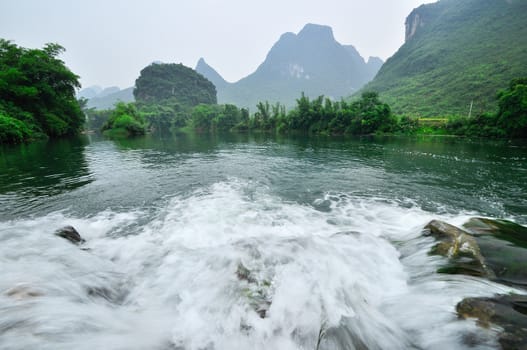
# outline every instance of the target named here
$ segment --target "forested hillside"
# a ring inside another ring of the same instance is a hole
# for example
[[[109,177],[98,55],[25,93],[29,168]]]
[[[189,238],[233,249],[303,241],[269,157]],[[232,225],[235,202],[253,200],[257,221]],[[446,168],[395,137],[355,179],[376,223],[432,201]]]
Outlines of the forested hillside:
[[[373,81],[366,86],[364,90],[374,90],[380,92],[382,98],[398,113],[427,116],[456,114],[461,115],[468,115],[471,105],[473,114],[497,110],[496,91],[506,88],[512,79],[527,76],[527,1],[519,0],[442,0],[436,3],[424,5],[416,9],[406,19],[406,43],[383,66]]]

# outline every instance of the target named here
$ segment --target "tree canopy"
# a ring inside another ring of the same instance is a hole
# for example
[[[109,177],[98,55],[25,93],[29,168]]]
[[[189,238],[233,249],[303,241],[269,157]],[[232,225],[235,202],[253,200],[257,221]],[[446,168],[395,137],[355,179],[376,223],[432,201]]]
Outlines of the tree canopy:
[[[132,136],[145,134],[145,127],[143,118],[137,109],[134,103],[130,103],[118,102],[115,106],[113,110],[109,112],[109,116],[107,121],[102,127],[102,131],[113,131],[109,134]]]
[[[44,134],[50,137],[57,137],[78,132],[83,125],[84,117],[78,102],[75,97],[75,89],[80,87],[78,76],[71,72],[58,57],[65,49],[57,44],[46,44],[43,49],[30,49],[24,48],[4,39],[0,39],[0,143],[7,142],[19,142],[39,134]]]

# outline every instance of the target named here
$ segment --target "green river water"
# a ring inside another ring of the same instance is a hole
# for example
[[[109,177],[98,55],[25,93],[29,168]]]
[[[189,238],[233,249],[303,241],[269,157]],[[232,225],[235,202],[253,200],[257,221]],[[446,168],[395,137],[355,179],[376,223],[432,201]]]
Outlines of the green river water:
[[[160,137],[151,135],[140,138],[109,140],[92,134],[73,139],[0,147],[0,267],[0,293],[17,285],[36,290],[37,297],[14,301],[0,295],[0,349],[311,349],[405,349],[496,348],[495,330],[478,328],[474,321],[457,319],[455,304],[465,297],[508,293],[511,288],[474,277],[441,275],[434,273],[445,258],[427,255],[433,240],[420,234],[423,226],[433,218],[459,225],[474,216],[506,219],[527,225],[527,143],[519,141],[489,141],[439,137],[400,138],[394,137],[343,138],[333,137],[274,137],[266,135],[182,135]],[[86,241],[84,251],[51,233],[65,225],[74,225]],[[240,265],[248,269],[252,278],[239,278]],[[106,290],[102,298],[85,290]],[[255,311],[265,306],[265,319]]]

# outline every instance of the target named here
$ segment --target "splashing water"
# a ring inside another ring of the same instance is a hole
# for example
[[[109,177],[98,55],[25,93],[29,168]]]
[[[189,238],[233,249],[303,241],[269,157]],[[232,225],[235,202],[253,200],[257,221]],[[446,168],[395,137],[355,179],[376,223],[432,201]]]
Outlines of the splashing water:
[[[434,241],[421,235],[421,229],[430,219],[437,218],[456,224],[464,222],[469,215],[435,215],[401,202],[355,196],[339,192],[326,193],[309,205],[285,201],[260,183],[230,178],[168,199],[156,210],[104,211],[94,216],[76,217],[64,212],[56,212],[40,217],[0,222],[0,348],[5,349],[311,349],[437,349],[471,348],[467,336],[481,348],[496,348],[494,330],[482,330],[472,322],[457,320],[455,305],[465,296],[481,296],[511,292],[511,288],[473,277],[435,274],[443,258],[426,254]],[[49,233],[66,224],[74,225],[87,241],[81,248]]]

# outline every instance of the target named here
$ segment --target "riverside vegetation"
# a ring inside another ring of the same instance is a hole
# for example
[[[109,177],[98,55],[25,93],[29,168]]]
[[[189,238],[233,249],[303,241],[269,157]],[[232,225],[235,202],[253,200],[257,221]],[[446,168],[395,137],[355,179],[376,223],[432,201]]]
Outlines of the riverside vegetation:
[[[358,99],[334,101],[323,96],[312,99],[303,94],[296,100],[296,106],[288,111],[280,103],[259,102],[256,106],[256,111],[252,116],[248,109],[229,104],[217,105],[215,86],[200,74],[181,64],[152,64],[142,70],[134,91],[136,103],[119,103],[111,110],[84,109],[86,121],[82,109],[86,102],[75,100],[75,89],[79,87],[78,76],[71,72],[57,56],[65,49],[58,44],[48,44],[42,49],[26,49],[2,39],[0,45],[0,143],[17,143],[40,137],[57,137],[79,133],[85,123],[89,129],[101,130],[112,136],[131,136],[144,134],[148,130],[159,132],[174,130],[206,132],[249,131],[282,133],[295,132],[332,135],[337,134],[361,135],[379,133],[410,135],[419,134],[457,135],[461,136],[517,138],[527,137],[527,78],[513,79],[507,88],[497,94],[498,113],[479,113],[472,117],[458,117],[421,119],[393,114],[389,105],[380,100],[378,93],[366,91]]]
[[[113,134],[137,135],[149,130],[158,132],[175,131],[221,132],[232,131],[284,133],[295,132],[330,135],[363,135],[383,133],[388,134],[413,135],[423,134],[497,138],[527,138],[527,79],[513,79],[505,90],[498,92],[497,97],[498,113],[483,113],[465,117],[455,116],[444,118],[419,118],[395,115],[388,104],[384,103],[376,92],[368,91],[362,93],[360,97],[349,101],[345,100],[335,101],[323,96],[312,99],[303,94],[296,100],[296,106],[287,112],[285,106],[278,103],[260,102],[256,105],[256,112],[252,114],[248,109],[229,104],[219,105],[215,103],[215,89],[213,85],[190,68],[178,65],[153,64],[143,70],[137,81],[135,92],[137,103],[118,103],[115,109],[99,111],[92,109],[87,111],[89,128],[97,130],[108,130]],[[171,88],[167,76],[171,77],[177,86],[185,86],[184,90]]]

